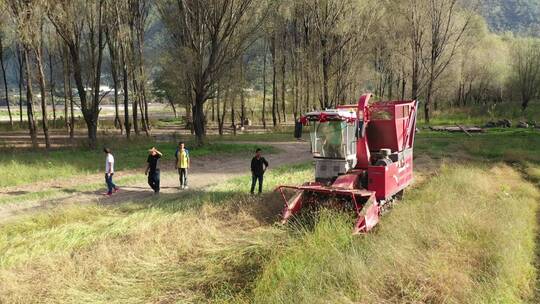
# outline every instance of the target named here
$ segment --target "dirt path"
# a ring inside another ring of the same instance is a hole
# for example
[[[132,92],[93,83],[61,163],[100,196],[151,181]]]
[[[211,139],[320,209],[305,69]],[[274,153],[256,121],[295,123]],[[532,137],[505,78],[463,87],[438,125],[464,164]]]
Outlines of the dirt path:
[[[103,191],[75,191],[73,187],[87,183],[94,183],[103,179],[103,174],[95,174],[75,179],[45,182],[31,185],[16,187],[11,187],[1,193],[0,198],[9,196],[13,198],[13,202],[8,204],[0,205],[0,223],[13,219],[21,215],[44,210],[61,205],[90,203],[113,204],[144,199],[154,195],[146,182],[136,182],[125,185],[118,183],[121,190],[111,197],[102,196]],[[188,179],[190,190],[198,190],[249,173],[249,157],[243,156],[234,156],[220,157],[210,156],[192,160],[192,167],[189,173]],[[312,159],[308,143],[304,142],[263,143],[280,149],[278,153],[265,156],[270,164],[270,169],[279,165],[300,163]],[[178,175],[171,163],[162,164],[161,181],[161,192],[165,194],[177,193],[179,184]],[[17,202],[19,196],[30,192],[44,191],[48,189],[55,189],[63,191],[69,195],[54,199],[46,199],[33,202]],[[140,174],[143,170],[130,170],[117,173],[117,178]],[[246,180],[246,192],[250,182]]]

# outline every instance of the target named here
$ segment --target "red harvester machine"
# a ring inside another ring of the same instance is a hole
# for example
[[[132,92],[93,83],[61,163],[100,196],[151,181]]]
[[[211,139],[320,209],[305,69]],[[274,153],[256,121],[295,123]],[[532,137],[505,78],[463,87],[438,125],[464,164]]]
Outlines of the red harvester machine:
[[[315,161],[315,182],[310,182],[300,186],[281,186],[277,188],[285,201],[283,216],[283,223],[307,205],[319,205],[330,200],[341,207],[353,209],[358,217],[353,233],[368,232],[378,223],[381,213],[403,194],[404,189],[411,184],[413,177],[413,146],[416,127],[417,101],[388,101],[369,104],[370,94],[361,96],[357,105],[340,106],[336,109],[308,113],[300,119],[302,125],[311,127],[311,148]],[[287,198],[285,189],[293,189],[295,194]]]

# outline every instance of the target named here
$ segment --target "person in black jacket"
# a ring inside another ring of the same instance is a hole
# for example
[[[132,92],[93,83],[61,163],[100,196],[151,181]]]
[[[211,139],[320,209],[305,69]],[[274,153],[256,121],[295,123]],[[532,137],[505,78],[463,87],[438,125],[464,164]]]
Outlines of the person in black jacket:
[[[263,182],[263,176],[265,172],[269,165],[265,158],[261,156],[262,149],[258,148],[257,147],[255,158],[254,156],[251,162],[252,181],[250,193],[253,194],[257,180],[258,180],[259,184],[258,193],[260,194],[262,192]]]
[[[153,190],[155,194],[159,194],[160,190],[160,170],[159,161],[163,154],[154,147],[149,150],[149,154],[147,160],[147,166],[144,174],[148,176],[148,183]]]

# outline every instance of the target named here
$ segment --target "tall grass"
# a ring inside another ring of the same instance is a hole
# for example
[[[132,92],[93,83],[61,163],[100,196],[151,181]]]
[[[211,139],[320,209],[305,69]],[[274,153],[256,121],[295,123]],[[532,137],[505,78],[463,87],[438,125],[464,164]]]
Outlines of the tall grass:
[[[361,237],[351,235],[352,218],[346,214],[323,210],[316,218],[314,226],[300,224],[282,227],[274,225],[281,203],[273,193],[257,198],[246,195],[249,177],[242,177],[214,187],[205,192],[191,192],[112,207],[92,205],[74,207],[29,217],[19,222],[0,226],[0,302],[17,303],[45,302],[140,303],[156,302],[277,303],[525,303],[532,294],[536,273],[534,267],[534,245],[538,191],[510,167],[503,165],[493,167],[452,165],[444,167],[408,194],[406,199],[389,213],[375,232]],[[311,164],[275,169],[267,177],[267,190],[281,183],[294,184],[311,178]]]
[[[302,231],[302,235],[283,248],[266,266],[255,287],[254,296],[257,303],[525,303],[532,298],[536,273],[534,266],[534,242],[537,229],[536,214],[539,193],[532,185],[526,184],[516,172],[504,165],[491,168],[443,167],[440,173],[416,191],[385,218],[376,232],[359,238],[350,236],[350,218],[330,213],[323,213],[314,229]]]
[[[424,170],[422,182],[407,190],[405,199],[384,217],[375,232],[359,237],[350,235],[354,218],[347,214],[324,210],[314,216],[314,225],[309,221],[283,226],[275,225],[282,204],[277,194],[267,193],[278,184],[298,184],[312,179],[312,164],[271,169],[266,177],[266,194],[261,197],[248,197],[249,176],[241,177],[202,191],[169,194],[116,206],[88,205],[57,209],[24,218],[17,222],[0,225],[0,303],[203,303],[533,303],[532,297],[538,274],[534,267],[539,191],[510,166],[493,161],[521,161],[531,182],[540,181],[537,135],[527,131],[497,131],[471,138],[457,134],[420,133],[415,154],[436,156],[444,164],[446,158],[459,156],[460,160]]]
[[[125,303],[226,301],[247,299],[248,290],[274,246],[289,239],[285,231],[273,225],[276,208],[280,208],[282,203],[274,199],[274,204],[246,195],[249,180],[247,176],[217,186],[204,193],[189,192],[183,195],[171,195],[116,207],[94,206],[78,206],[29,217],[16,223],[0,226],[0,302],[19,303],[47,302],[88,303]],[[266,180],[268,190],[280,183],[292,183],[310,172],[311,166],[303,165],[270,170]]]

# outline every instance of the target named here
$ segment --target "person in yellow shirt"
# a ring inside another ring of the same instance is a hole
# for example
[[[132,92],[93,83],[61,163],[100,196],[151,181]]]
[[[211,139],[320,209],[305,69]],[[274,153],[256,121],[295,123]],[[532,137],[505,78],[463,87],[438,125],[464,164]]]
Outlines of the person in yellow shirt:
[[[176,169],[178,170],[180,185],[180,189],[187,189],[188,187],[187,181],[188,169],[190,166],[190,161],[189,150],[185,148],[184,142],[179,142],[177,150],[175,154],[176,160]]]

